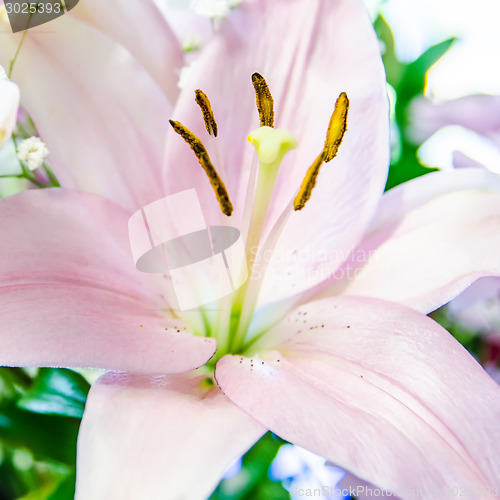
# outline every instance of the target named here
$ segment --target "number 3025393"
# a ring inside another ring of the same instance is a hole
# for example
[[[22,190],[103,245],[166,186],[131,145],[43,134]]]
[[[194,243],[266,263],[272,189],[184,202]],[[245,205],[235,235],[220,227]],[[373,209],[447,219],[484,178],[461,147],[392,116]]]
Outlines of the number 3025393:
[[[5,4],[6,10],[8,14],[35,14],[37,13],[58,14],[62,12],[62,5],[59,3],[49,3],[25,2],[19,3],[9,3]]]

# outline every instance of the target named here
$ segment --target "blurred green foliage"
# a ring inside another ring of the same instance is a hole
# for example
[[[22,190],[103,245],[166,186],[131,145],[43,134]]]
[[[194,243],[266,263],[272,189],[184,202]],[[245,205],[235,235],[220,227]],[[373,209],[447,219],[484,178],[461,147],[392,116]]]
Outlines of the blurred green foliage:
[[[270,433],[266,433],[243,457],[241,471],[236,476],[223,480],[211,497],[211,500],[245,500],[262,499],[285,500],[290,498],[288,493],[280,483],[272,481],[267,474],[271,463],[277,455],[279,448],[286,442]]]
[[[0,368],[0,500],[15,499],[32,500],[71,500],[74,496],[76,446],[79,427],[88,391],[90,386],[84,377],[73,371],[64,369],[43,368],[36,370],[25,370],[18,368]]]
[[[411,140],[409,132],[410,120],[410,110],[413,99],[424,96],[427,73],[431,66],[441,58],[451,46],[455,39],[449,39],[431,47],[418,57],[415,61],[408,63],[399,61],[396,55],[394,38],[391,29],[383,17],[379,16],[374,22],[374,26],[382,46],[382,55],[387,77],[388,84],[395,90],[394,114],[392,118],[392,148],[391,161],[386,188],[389,189],[397,185],[435,170],[422,165],[417,156],[417,152],[420,145],[415,143]]]

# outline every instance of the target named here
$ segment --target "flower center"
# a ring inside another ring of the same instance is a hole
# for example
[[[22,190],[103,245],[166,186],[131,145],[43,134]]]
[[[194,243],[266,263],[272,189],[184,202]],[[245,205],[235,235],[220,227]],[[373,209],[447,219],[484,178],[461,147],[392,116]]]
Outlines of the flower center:
[[[229,297],[221,300],[218,306],[219,312],[206,333],[218,339],[218,350],[211,362],[216,362],[219,358],[228,353],[236,354],[243,353],[262,333],[252,338],[249,334],[249,328],[255,311],[264,273],[257,273],[261,276],[258,280],[252,274],[255,264],[259,259],[259,252],[272,250],[279,234],[290,213],[303,209],[310,197],[318,177],[321,165],[330,161],[336,156],[346,130],[349,101],[345,92],[341,93],[335,104],[334,110],[329,123],[323,149],[309,168],[294,199],[287,207],[272,229],[267,240],[261,244],[263,230],[279,170],[287,153],[297,147],[297,141],[291,133],[285,130],[274,128],[274,101],[265,79],[259,73],[253,73],[252,78],[261,127],[249,133],[248,139],[255,147],[258,163],[254,162],[250,176],[243,218],[243,234],[246,238],[245,246],[249,279]],[[226,216],[231,216],[233,208],[229,195],[213,164],[205,147],[200,139],[180,123],[170,120],[172,127],[185,141],[193,151],[209,179],[222,211]],[[196,101],[201,109],[207,132],[216,138],[218,129],[209,99],[201,90],[196,90]],[[254,171],[258,168],[258,174]]]

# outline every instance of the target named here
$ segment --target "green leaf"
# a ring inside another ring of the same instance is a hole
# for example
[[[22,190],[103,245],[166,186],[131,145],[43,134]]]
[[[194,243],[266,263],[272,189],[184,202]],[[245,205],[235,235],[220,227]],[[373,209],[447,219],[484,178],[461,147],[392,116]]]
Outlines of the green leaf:
[[[8,446],[14,448],[24,448],[30,450],[36,458],[43,460],[48,459],[67,465],[74,466],[76,458],[76,446],[80,419],[34,413],[20,409],[13,402],[4,402],[0,408],[0,440]]]
[[[402,151],[401,155],[397,162],[391,164],[385,189],[386,191],[402,183],[437,170],[434,168],[429,168],[421,164],[417,156],[418,147],[417,147],[405,140],[401,142]]]
[[[27,394],[18,401],[18,407],[37,413],[57,415],[81,418],[84,410],[86,399],[90,386],[88,382],[79,374],[70,370],[64,369],[42,368],[39,372],[34,384]]]
[[[57,488],[52,494],[48,496],[46,500],[73,500],[75,495],[76,472],[74,469],[71,474],[62,481]]]
[[[398,97],[396,105],[396,112],[399,124],[405,124],[406,118],[404,114],[408,105],[409,101],[415,97],[423,94],[425,87],[426,79],[426,75],[431,66],[439,60],[449,49],[455,40],[455,38],[451,38],[433,46],[428,49],[414,61],[407,66],[402,77],[400,85],[396,88]]]
[[[24,480],[22,472],[16,469],[12,462],[10,454],[3,450],[2,451],[2,459],[0,462],[0,499],[18,498],[27,493],[29,489],[28,483]]]
[[[289,494],[283,487],[280,482],[275,482],[270,479],[268,475],[268,470],[271,463],[274,459],[279,449],[286,442],[268,432],[245,454],[242,460],[242,469],[237,476],[222,481],[212,496],[210,500],[252,500],[256,498],[272,498],[278,500],[284,499],[289,499]]]
[[[431,47],[414,61],[405,67],[400,81],[395,88],[397,95],[395,107],[395,120],[400,134],[398,147],[400,154],[396,161],[391,164],[385,190],[387,190],[411,179],[436,171],[421,164],[417,156],[418,146],[408,136],[408,112],[410,104],[415,97],[423,95],[425,87],[427,71],[439,58],[443,56],[453,43],[456,38],[452,38]]]
[[[13,399],[18,398],[20,393],[32,384],[31,378],[20,368],[0,367],[0,397],[3,398]]]
[[[386,72],[387,80],[392,87],[397,88],[399,84],[406,65],[398,60],[395,53],[395,45],[392,30],[382,15],[379,15],[374,22],[374,28],[382,45],[382,57]]]

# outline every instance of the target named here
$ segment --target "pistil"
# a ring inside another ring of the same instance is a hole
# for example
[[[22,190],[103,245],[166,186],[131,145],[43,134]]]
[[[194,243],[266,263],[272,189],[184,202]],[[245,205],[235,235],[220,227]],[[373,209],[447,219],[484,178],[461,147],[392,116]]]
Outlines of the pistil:
[[[289,151],[297,147],[297,141],[291,133],[285,130],[276,129],[266,126],[262,126],[250,134],[248,139],[255,147],[259,161],[259,168],[256,193],[246,244],[246,250],[249,278],[245,284],[236,292],[231,313],[231,329],[229,341],[229,350],[237,349],[244,339],[256,302],[257,297],[249,294],[249,290],[252,286],[252,276],[255,264],[259,257],[259,245],[279,170],[285,156]]]

